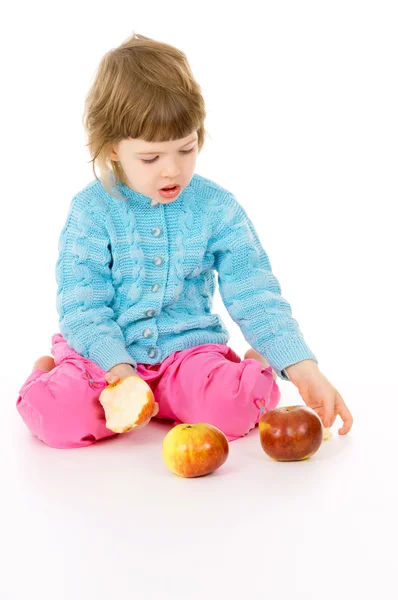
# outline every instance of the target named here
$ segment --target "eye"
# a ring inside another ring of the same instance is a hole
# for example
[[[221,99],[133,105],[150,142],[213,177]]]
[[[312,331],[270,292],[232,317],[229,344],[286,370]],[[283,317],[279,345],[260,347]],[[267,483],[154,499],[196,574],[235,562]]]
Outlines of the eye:
[[[159,157],[157,156],[152,159],[141,159],[143,163],[150,164],[155,162]],[[180,153],[183,154],[189,154],[193,152],[195,148],[195,146],[189,150],[181,150]]]
[[[183,151],[179,151],[183,154],[189,154],[193,152],[195,148],[195,146],[189,150]]]

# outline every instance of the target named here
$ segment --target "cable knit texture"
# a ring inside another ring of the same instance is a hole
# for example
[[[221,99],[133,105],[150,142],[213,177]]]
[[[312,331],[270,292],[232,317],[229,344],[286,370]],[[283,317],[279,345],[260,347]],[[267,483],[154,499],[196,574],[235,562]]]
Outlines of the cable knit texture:
[[[204,344],[226,344],[230,335],[219,315],[211,313],[217,274],[221,297],[231,317],[238,325],[248,343],[265,358],[282,379],[288,379],[282,371],[287,367],[306,359],[317,360],[305,341],[288,303],[281,295],[281,288],[271,269],[270,261],[260,242],[253,224],[233,194],[214,182],[195,173],[190,183],[175,201],[169,204],[159,204],[119,182],[115,187],[127,200],[120,200],[109,194],[98,180],[94,180],[73,198],[59,240],[59,253],[56,265],[57,303],[60,330],[71,348],[107,371],[118,363],[128,363],[136,367],[137,363],[152,364],[161,362],[173,352]]]

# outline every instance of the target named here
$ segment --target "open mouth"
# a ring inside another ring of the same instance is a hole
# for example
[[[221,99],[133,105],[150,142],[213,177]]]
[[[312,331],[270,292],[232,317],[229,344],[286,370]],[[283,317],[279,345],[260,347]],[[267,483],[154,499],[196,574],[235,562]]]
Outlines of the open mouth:
[[[178,196],[182,187],[177,184],[176,185],[170,186],[170,185],[160,189],[159,194],[164,198],[172,199]]]

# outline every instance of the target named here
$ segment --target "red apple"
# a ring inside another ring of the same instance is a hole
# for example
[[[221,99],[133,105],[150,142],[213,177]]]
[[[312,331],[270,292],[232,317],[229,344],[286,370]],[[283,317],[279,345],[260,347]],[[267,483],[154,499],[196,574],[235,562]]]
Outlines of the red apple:
[[[227,459],[229,452],[229,446],[228,441],[223,432],[216,427],[205,423],[198,423],[196,424],[180,424],[172,428],[164,438],[162,448],[162,454],[165,464],[174,473],[185,478],[202,476],[211,473],[220,467]]]
[[[317,414],[311,409],[305,406],[296,406],[280,407],[265,413],[261,418],[259,423],[260,437],[261,445],[265,453],[272,458],[278,461],[295,461],[307,459],[317,451],[322,443],[323,439],[323,425],[321,420]]]

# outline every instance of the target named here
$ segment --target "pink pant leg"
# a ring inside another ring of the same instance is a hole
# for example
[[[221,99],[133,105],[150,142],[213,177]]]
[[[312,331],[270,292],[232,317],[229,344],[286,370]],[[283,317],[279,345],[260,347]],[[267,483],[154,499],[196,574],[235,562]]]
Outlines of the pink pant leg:
[[[48,373],[38,369],[33,371],[20,390],[16,405],[19,413],[32,434],[48,445],[57,448],[75,448],[89,445],[100,439],[116,435],[106,428],[104,411],[99,401],[100,392],[107,384],[104,378],[105,372],[97,365],[79,355],[69,347],[60,333],[52,337],[53,342],[52,353],[57,366]]]
[[[224,432],[230,442],[247,434],[258,422],[262,413],[276,407],[280,399],[280,390],[273,378],[271,367],[264,369],[260,363],[254,359],[241,359],[229,346],[221,344],[206,344],[175,353],[164,362],[169,364],[157,386],[156,393],[160,408],[158,418],[174,418],[177,422],[190,423],[205,422],[216,426]]]

